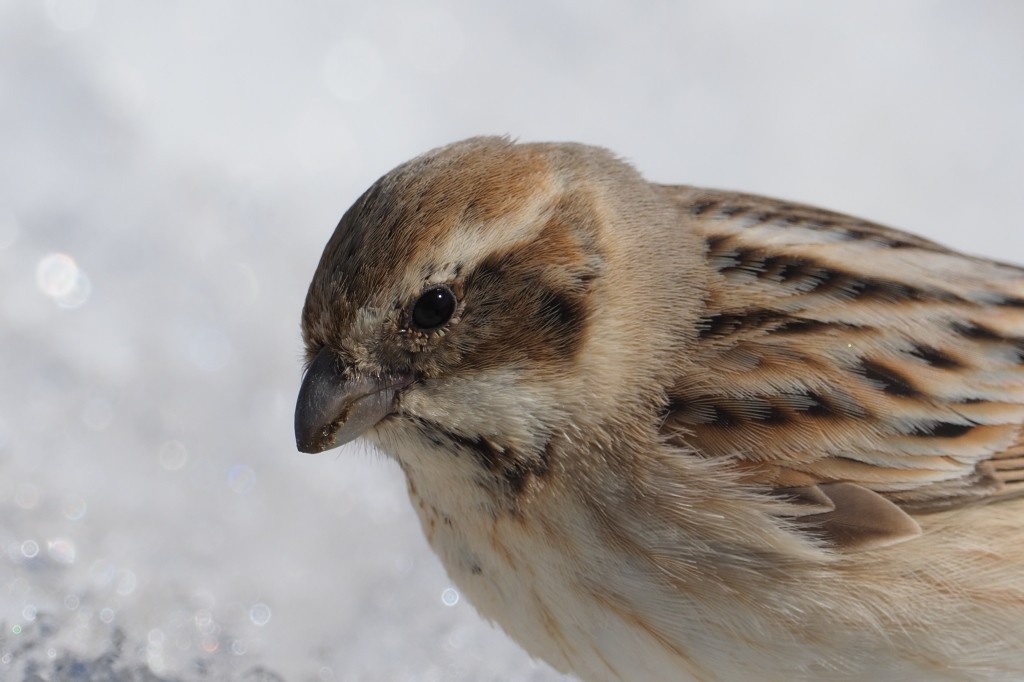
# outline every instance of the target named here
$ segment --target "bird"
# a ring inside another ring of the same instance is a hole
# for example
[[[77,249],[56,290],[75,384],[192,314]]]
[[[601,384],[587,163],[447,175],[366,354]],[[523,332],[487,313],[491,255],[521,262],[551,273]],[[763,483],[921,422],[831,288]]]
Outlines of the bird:
[[[300,315],[306,362],[294,414],[297,448],[313,454],[362,438],[399,464],[424,535],[454,583],[483,618],[496,624],[531,656],[585,681],[1024,680],[1024,268],[954,251],[930,240],[840,213],[744,193],[648,182],[631,164],[602,148],[573,143],[522,143],[506,137],[475,137],[429,151],[381,176],[344,214],[323,250]]]

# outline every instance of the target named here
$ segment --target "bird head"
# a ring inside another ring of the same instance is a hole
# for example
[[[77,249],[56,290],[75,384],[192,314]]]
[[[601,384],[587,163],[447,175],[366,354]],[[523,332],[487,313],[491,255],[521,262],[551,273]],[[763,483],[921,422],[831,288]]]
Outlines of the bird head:
[[[693,245],[678,235],[678,221],[665,213],[666,202],[630,167],[603,150],[579,145],[520,145],[503,138],[475,138],[437,149],[402,165],[378,180],[344,215],[326,247],[308,292],[301,320],[307,363],[295,413],[296,441],[301,452],[320,452],[364,435],[377,442],[411,432],[435,441],[440,432],[450,439],[491,443],[497,449],[537,450],[554,432],[571,435],[588,425],[628,422],[630,408],[661,390],[659,379],[682,339],[691,334],[702,285]],[[670,288],[659,283],[660,271],[675,273]],[[678,296],[679,286],[689,287],[689,297]]]

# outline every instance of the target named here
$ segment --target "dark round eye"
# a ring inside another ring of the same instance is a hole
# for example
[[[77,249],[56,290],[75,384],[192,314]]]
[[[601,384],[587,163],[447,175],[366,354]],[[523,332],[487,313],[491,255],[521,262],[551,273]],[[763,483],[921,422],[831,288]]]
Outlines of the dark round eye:
[[[446,323],[454,314],[456,306],[456,300],[452,291],[446,285],[439,285],[426,290],[415,303],[412,309],[411,318],[413,325],[424,331],[436,328]]]

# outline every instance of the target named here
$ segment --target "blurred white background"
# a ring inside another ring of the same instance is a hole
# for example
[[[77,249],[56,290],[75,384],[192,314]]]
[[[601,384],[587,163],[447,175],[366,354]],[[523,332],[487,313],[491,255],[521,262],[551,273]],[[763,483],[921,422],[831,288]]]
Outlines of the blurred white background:
[[[0,0],[0,678],[16,680],[559,680],[474,614],[425,546],[397,468],[359,446],[316,457],[294,451],[291,410],[301,371],[298,319],[307,283],[337,219],[365,187],[392,166],[433,146],[480,133],[507,133],[524,140],[573,140],[609,146],[654,180],[740,189],[814,203],[914,231],[970,252],[1024,262],[1024,5],[1016,1],[762,0],[687,2],[465,2]]]

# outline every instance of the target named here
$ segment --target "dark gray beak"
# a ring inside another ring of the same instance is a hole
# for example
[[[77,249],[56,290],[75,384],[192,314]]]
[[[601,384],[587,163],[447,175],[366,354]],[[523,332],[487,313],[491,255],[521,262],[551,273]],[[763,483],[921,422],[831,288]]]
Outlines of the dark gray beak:
[[[318,353],[303,378],[297,400],[295,416],[295,434],[298,451],[308,453],[318,453],[354,440],[394,411],[396,393],[413,382],[411,373],[384,374],[377,376],[346,378],[343,366],[332,351],[325,347]]]

